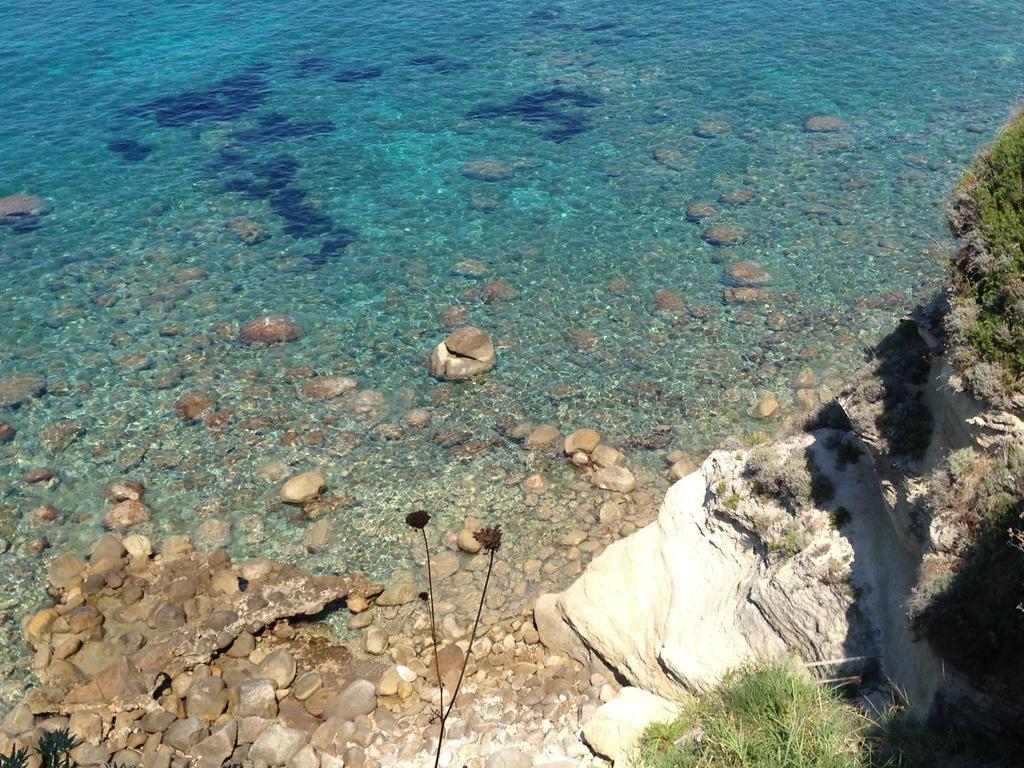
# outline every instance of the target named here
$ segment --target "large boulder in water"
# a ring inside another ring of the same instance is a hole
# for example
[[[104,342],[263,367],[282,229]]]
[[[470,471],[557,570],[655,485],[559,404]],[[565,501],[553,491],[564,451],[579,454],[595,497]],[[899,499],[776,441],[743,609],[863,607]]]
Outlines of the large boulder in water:
[[[35,217],[45,214],[49,208],[42,198],[29,194],[17,194],[0,198],[0,224],[13,223],[23,219]]]
[[[240,331],[240,340],[247,344],[261,344],[268,345],[299,340],[304,334],[302,327],[291,317],[284,315],[266,315],[252,320],[243,325]]]
[[[430,371],[435,377],[448,380],[463,380],[482,374],[492,369],[496,363],[496,355],[493,343],[485,332],[472,326],[466,326],[451,333],[434,349],[429,361]]]

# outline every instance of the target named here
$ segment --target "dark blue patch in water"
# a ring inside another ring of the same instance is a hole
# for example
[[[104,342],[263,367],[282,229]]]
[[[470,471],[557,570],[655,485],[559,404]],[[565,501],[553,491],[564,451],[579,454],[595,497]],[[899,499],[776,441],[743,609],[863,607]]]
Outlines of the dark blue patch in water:
[[[464,71],[469,69],[469,65],[464,62],[452,60],[442,55],[436,54],[425,54],[409,59],[409,63],[416,66],[430,67],[433,72],[440,74],[447,74]]]
[[[416,66],[433,66],[438,64],[445,60],[443,56],[436,54],[426,54],[418,56],[409,59],[409,63]]]
[[[263,181],[267,187],[277,189],[284,188],[294,181],[299,167],[298,161],[292,156],[287,154],[281,154],[269,160],[253,166],[252,173]]]
[[[469,69],[469,65],[462,61],[445,60],[432,67],[433,71],[439,74],[446,74],[462,72]]]
[[[156,98],[128,110],[129,115],[153,118],[161,127],[181,127],[204,122],[235,119],[263,105],[269,97],[269,85],[267,79],[260,74],[262,67],[255,67],[220,81],[207,88]]]
[[[600,104],[600,100],[582,91],[558,87],[547,90],[533,92],[504,105],[484,105],[466,113],[469,119],[491,119],[505,117],[517,117],[530,124],[546,124],[550,126],[543,136],[555,142],[562,142],[587,130],[589,124],[586,117],[583,113],[566,111],[563,107],[568,105],[584,109],[594,108]]]
[[[333,221],[330,217],[306,202],[306,193],[302,190],[294,188],[286,188],[272,194],[269,198],[271,210],[285,220],[283,230],[286,234],[296,237],[310,237],[328,234],[334,229]]]
[[[313,264],[319,266],[336,257],[343,254],[348,247],[359,239],[357,232],[348,228],[341,227],[333,230],[330,235],[324,241],[319,252],[308,257]]]
[[[301,59],[296,65],[294,75],[296,77],[303,78],[330,71],[334,67],[334,63],[330,58],[319,56],[314,56]]]
[[[123,159],[130,162],[137,162],[146,158],[153,151],[153,146],[133,139],[118,139],[108,142],[107,147],[113,152],[117,154]]]
[[[564,8],[557,5],[546,5],[530,13],[526,18],[526,25],[530,27],[545,29],[551,29],[565,26],[565,24],[559,23],[564,13]]]
[[[278,113],[273,113],[259,116],[256,127],[233,132],[230,137],[236,145],[247,146],[252,146],[270,143],[288,139],[303,138],[330,133],[335,129],[335,124],[329,121],[307,122],[295,122],[285,115]]]
[[[591,25],[580,27],[581,31],[586,32],[590,32],[605,31],[615,29],[618,25],[613,22],[607,21]]]
[[[343,83],[347,83],[360,82],[378,78],[383,75],[383,70],[378,67],[362,67],[342,70],[334,74],[333,78],[336,82]]]
[[[0,227],[4,227],[4,231],[16,234],[24,234],[35,231],[41,227],[42,220],[43,216],[20,216],[16,217],[0,218]]]

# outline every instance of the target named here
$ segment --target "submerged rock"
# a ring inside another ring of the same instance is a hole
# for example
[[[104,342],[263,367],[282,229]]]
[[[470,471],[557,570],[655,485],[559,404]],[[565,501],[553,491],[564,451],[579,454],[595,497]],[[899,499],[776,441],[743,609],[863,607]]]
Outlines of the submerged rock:
[[[460,168],[460,173],[464,176],[471,179],[492,182],[501,181],[510,178],[513,174],[513,168],[507,163],[501,160],[488,159],[468,162]]]
[[[740,226],[732,223],[719,223],[712,226],[705,230],[702,236],[705,241],[712,245],[720,246],[727,245],[736,245],[745,241],[748,235],[747,230]]]
[[[316,400],[325,400],[337,398],[357,388],[357,381],[353,378],[346,376],[334,375],[314,376],[302,385],[302,394]]]
[[[731,133],[731,127],[728,122],[721,120],[710,119],[704,120],[698,123],[693,132],[695,136],[702,138],[713,138]]]
[[[837,116],[827,115],[816,115],[806,119],[804,125],[804,130],[813,133],[826,133],[846,131],[850,128],[849,124]]]
[[[299,340],[304,334],[302,327],[291,317],[284,315],[268,315],[251,320],[243,325],[239,335],[240,341],[246,344],[262,344],[269,345]]]
[[[750,410],[748,414],[754,418],[760,420],[768,420],[774,417],[780,413],[781,407],[779,402],[774,394],[769,393],[759,400]]]
[[[430,371],[435,377],[450,380],[463,380],[479,375],[493,369],[496,364],[496,354],[492,341],[484,331],[471,326],[466,326],[455,331],[438,344],[431,355],[429,362]]]
[[[29,194],[16,194],[0,198],[0,224],[12,223],[22,219],[40,216],[46,213],[48,206],[42,198]]]
[[[767,285],[772,282],[772,276],[768,271],[756,263],[746,260],[741,260],[729,265],[726,270],[727,282],[731,285],[743,287],[755,287]]]
[[[687,219],[695,222],[707,218],[712,217],[718,214],[718,210],[713,204],[707,203],[695,203],[688,206],[686,213]]]
[[[678,149],[670,148],[657,148],[653,150],[653,157],[656,162],[665,167],[674,170],[680,170],[686,167],[687,163],[685,154]]]
[[[28,372],[13,375],[0,380],[0,408],[16,408],[25,404],[35,398],[41,397],[47,391],[47,381],[44,375]]]
[[[252,245],[261,242],[267,238],[267,233],[265,228],[256,222],[244,217],[238,217],[228,220],[225,224],[225,228],[237,236],[241,242],[247,245]]]
[[[636,484],[634,475],[627,467],[614,465],[600,467],[592,477],[593,484],[601,489],[624,493],[628,493],[634,489]]]
[[[109,528],[120,531],[125,531],[150,519],[150,511],[141,501],[129,499],[118,504],[107,512],[104,517],[104,525]]]

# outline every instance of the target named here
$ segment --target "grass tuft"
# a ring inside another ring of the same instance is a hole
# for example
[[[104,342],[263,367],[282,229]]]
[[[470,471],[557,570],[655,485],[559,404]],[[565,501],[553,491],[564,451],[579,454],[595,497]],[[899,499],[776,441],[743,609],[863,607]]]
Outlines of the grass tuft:
[[[827,689],[785,667],[761,664],[740,669],[728,675],[717,688],[689,704],[673,723],[649,727],[641,740],[634,762],[635,768],[858,768],[869,765],[866,741],[871,722]]]

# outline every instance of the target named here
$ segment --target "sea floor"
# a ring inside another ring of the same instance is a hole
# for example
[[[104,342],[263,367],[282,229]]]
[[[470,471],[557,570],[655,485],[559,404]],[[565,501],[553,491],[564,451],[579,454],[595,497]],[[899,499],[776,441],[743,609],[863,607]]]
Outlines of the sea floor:
[[[589,551],[558,546],[569,533],[599,529],[595,542],[651,518],[668,483],[666,455],[676,449],[698,456],[725,438],[771,428],[747,413],[768,392],[792,413],[830,396],[897,317],[938,289],[947,252],[943,203],[961,168],[1005,119],[1024,79],[1024,6],[979,0],[860,3],[736,2],[397,3],[386,6],[303,2],[152,4],[74,1],[0,6],[0,194],[32,193],[46,201],[48,213],[0,223],[0,391],[12,392],[0,416],[16,434],[0,450],[0,606],[11,626],[39,600],[39,584],[51,554],[84,546],[103,529],[105,483],[124,476],[144,482],[151,519],[133,529],[157,538],[183,533],[240,557],[267,555],[321,570],[363,570],[377,579],[416,565],[402,517],[419,506],[432,512],[449,545],[467,515],[504,526],[509,613],[524,610],[537,590],[569,580]],[[568,432],[588,425],[628,455],[640,489],[629,498],[599,490],[558,453],[525,450],[514,428],[527,422]],[[478,381],[451,384],[430,378],[426,358],[452,326],[467,322],[487,330],[497,345],[498,367]],[[305,331],[298,341],[267,347],[239,343],[239,324],[267,312],[291,315]],[[326,474],[326,501],[306,511],[279,503],[278,488],[288,475],[315,468]],[[344,374],[359,381],[356,393],[325,402],[302,395],[302,386],[316,374]],[[214,405],[196,420],[184,420],[175,406],[186,393],[208,394]],[[14,641],[0,648],[0,674],[19,676],[21,647]],[[429,410],[428,426],[406,424],[411,409]]]

